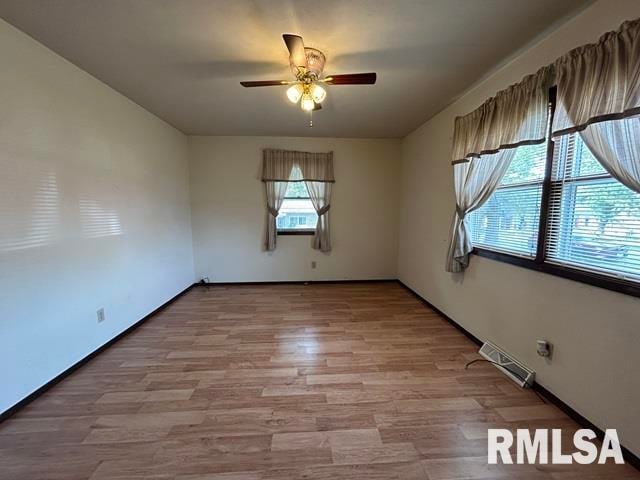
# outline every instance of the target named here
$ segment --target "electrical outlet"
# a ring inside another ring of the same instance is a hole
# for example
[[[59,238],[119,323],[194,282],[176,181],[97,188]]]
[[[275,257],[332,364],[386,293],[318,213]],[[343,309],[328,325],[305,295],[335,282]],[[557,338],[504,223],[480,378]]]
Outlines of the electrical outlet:
[[[549,359],[551,356],[552,351],[552,347],[551,343],[545,340],[537,340],[536,344],[537,350],[538,355]]]
[[[312,261],[311,264],[311,268],[314,269],[315,269],[317,265],[316,262],[317,261]]]
[[[105,315],[104,308],[99,308],[101,309],[97,310],[97,321],[98,323],[102,323],[105,319]]]

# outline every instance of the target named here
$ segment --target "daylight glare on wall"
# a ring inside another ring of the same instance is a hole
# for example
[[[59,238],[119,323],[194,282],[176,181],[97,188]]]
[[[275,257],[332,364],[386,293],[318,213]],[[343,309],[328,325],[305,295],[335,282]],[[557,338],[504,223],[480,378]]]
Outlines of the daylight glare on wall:
[[[3,161],[0,176],[0,223],[3,227],[0,231],[0,252],[4,252],[42,246],[53,242],[58,234],[59,220],[59,196],[58,181],[55,171],[48,169],[45,165],[33,162]]]

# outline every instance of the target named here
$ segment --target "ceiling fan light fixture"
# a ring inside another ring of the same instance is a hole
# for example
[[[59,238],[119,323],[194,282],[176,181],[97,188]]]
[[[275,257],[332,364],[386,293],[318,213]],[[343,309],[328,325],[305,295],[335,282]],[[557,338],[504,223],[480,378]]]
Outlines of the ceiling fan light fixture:
[[[306,93],[302,95],[301,104],[301,108],[306,111],[312,111],[315,107],[315,103],[311,94],[307,93]]]
[[[316,103],[322,103],[325,98],[327,93],[325,89],[319,85],[314,83],[311,87],[310,92],[313,99]]]
[[[288,88],[286,92],[288,98],[291,102],[295,104],[299,101],[303,94],[303,86],[300,84],[295,84]]]
[[[324,85],[374,85],[377,77],[375,72],[332,75],[324,75],[324,70],[326,58],[323,52],[317,49],[305,46],[301,36],[293,34],[283,34],[283,39],[289,54],[289,61],[291,69],[296,79],[292,81],[282,80],[270,80],[244,81],[240,82],[243,87],[287,86],[286,95],[289,101],[294,104],[299,103],[302,110],[310,113],[322,109],[322,102],[326,99],[327,93]]]

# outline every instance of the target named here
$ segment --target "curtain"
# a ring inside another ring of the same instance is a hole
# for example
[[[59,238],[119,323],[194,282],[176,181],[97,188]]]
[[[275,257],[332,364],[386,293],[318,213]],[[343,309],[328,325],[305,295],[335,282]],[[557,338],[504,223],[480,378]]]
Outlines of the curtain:
[[[522,145],[542,143],[546,140],[548,116],[548,93],[553,81],[553,67],[547,66],[532,75],[527,76],[519,83],[499,92],[471,113],[455,118],[452,162],[464,161],[486,154],[495,153],[506,148],[512,148]]]
[[[640,18],[622,24],[619,30],[603,35],[598,42],[574,49],[550,65],[497,94],[474,111],[455,120],[453,142],[453,157],[456,206],[446,267],[449,272],[461,271],[468,265],[468,255],[472,247],[471,236],[465,225],[465,216],[482,205],[494,191],[513,158],[516,146],[542,143],[545,141],[549,111],[548,102],[549,87],[554,83],[557,87],[557,105],[551,129],[553,137],[578,132],[604,168],[615,178],[636,192],[640,191]]]
[[[318,215],[318,220],[314,237],[313,248],[323,252],[327,252],[331,251],[331,247],[329,225],[329,211],[331,204],[331,199],[332,183],[326,182],[306,181],[305,183],[312,203]]]
[[[286,193],[288,182],[274,181],[266,181],[265,185],[267,205],[267,224],[265,244],[265,249],[268,251],[272,251],[276,249],[277,231],[276,219],[283,202]]]
[[[502,91],[472,112],[455,120],[453,143],[453,162],[456,205],[450,236],[450,243],[445,267],[448,272],[461,272],[468,266],[469,254],[473,248],[471,235],[465,220],[466,215],[479,208],[489,199],[501,181],[514,156],[518,146],[543,143],[547,135],[549,108],[548,92],[553,80],[553,68],[549,66],[541,69],[535,74],[527,76],[520,82]]]
[[[306,181],[335,182],[333,167],[333,152],[320,153],[274,149],[263,149],[263,160],[262,181]]]
[[[324,252],[331,251],[329,220],[329,211],[331,200],[332,185],[335,181],[333,169],[333,152],[319,153],[273,149],[264,149],[263,154],[262,180],[265,184],[267,200],[267,225],[265,247],[268,252],[276,248],[277,231],[276,218],[278,214],[286,193],[288,182],[299,182],[304,181],[314,208],[318,214],[318,222],[315,233],[313,247]]]
[[[640,193],[640,117],[631,117],[624,119],[598,123],[590,125],[584,130],[580,134],[586,145],[605,169],[618,181],[635,192]]]
[[[557,90],[557,106],[552,128],[554,137],[583,130],[589,125],[603,121],[620,119],[640,114],[640,19],[629,22],[625,22],[618,31],[609,32],[602,36],[597,43],[586,45],[573,50],[559,58],[555,63]]]
[[[482,206],[493,193],[499,184],[516,153],[516,148],[508,148],[492,154],[483,155],[470,162],[457,162],[454,166],[454,184],[456,199],[456,209],[453,220],[450,244],[447,257],[446,272],[462,272],[469,264],[469,254],[473,249],[471,234],[468,229],[465,220],[467,215]]]
[[[577,48],[557,60],[555,65],[558,94],[557,108],[553,124],[553,137],[578,132],[588,147],[606,170],[621,183],[636,192],[640,192],[640,98],[640,19],[623,23],[619,30],[606,33],[596,43]]]

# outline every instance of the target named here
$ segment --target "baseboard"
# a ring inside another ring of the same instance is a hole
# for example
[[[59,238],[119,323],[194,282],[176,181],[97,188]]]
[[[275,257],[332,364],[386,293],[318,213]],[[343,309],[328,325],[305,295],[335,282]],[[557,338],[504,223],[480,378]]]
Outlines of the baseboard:
[[[58,375],[11,407],[0,414],[0,423],[7,419],[31,402],[68,376],[76,370],[84,365],[96,356],[114,344],[119,340],[131,332],[193,288],[195,284],[192,284],[154,310],[89,354]]]
[[[532,388],[548,401],[556,406],[583,428],[592,429],[601,441],[604,437],[604,431],[598,427],[543,386],[535,382]],[[410,287],[405,284],[401,280],[397,280],[398,283],[430,308],[436,312],[464,334],[471,340],[479,346],[484,343],[470,332],[431,303]],[[621,444],[621,449],[626,463],[627,463],[640,471],[640,458]]]
[[[536,382],[532,388],[548,401],[556,406],[577,423],[584,428],[593,430],[601,441],[604,437],[604,431],[571,407],[543,386]],[[620,445],[625,462],[637,469],[640,470],[640,457],[636,455],[628,449],[622,445]]]
[[[470,332],[458,323],[443,312],[437,307],[431,303],[410,287],[404,283],[400,280],[397,280],[397,284],[398,283],[431,309],[437,313],[462,333],[479,346],[480,346],[484,343]]]
[[[387,278],[385,279],[361,279],[325,280],[274,281],[249,281],[227,282],[207,282],[201,281],[196,284],[198,286],[235,286],[284,285],[299,285],[322,284],[345,284],[368,283],[382,283],[397,282],[397,278]]]

